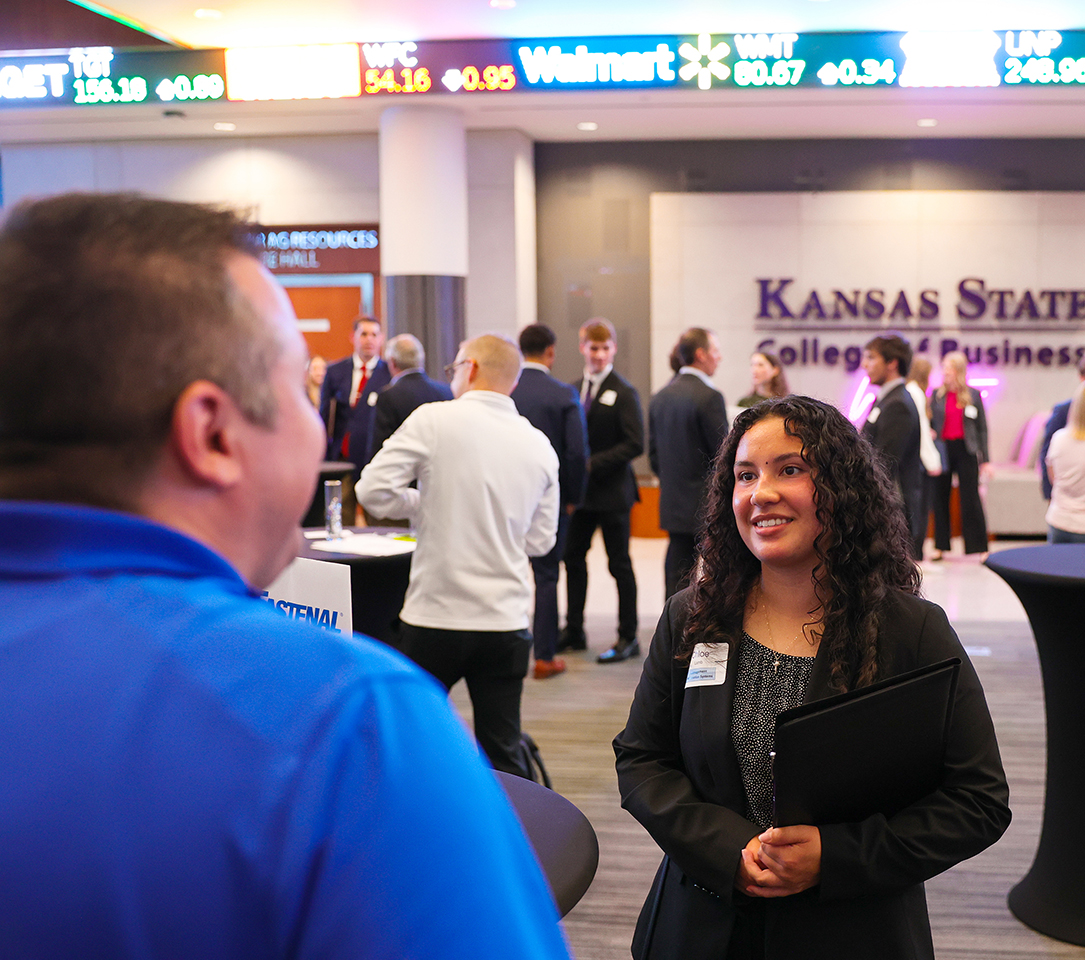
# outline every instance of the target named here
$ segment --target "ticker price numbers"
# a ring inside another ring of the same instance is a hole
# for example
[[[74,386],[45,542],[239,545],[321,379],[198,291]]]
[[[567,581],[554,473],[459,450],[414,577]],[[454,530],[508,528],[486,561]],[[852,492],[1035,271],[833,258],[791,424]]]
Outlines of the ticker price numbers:
[[[362,45],[362,51],[367,67],[363,73],[364,92],[369,95],[382,93],[399,94],[425,93],[432,88],[432,79],[428,68],[418,66],[418,58],[413,55],[419,47],[415,42],[387,42],[383,43],[367,43]]]
[[[739,58],[733,65],[733,79],[737,86],[780,86],[795,85],[799,83],[807,62],[801,59],[793,59],[794,45],[799,39],[799,34],[735,34],[733,39]],[[774,60],[770,68],[768,62],[769,58]]]
[[[219,99],[226,93],[224,78],[218,74],[199,74],[191,77],[179,75],[171,79],[167,78],[160,81],[155,88],[155,92],[159,99],[166,102],[177,100],[181,101]]]
[[[491,91],[505,91],[513,89],[517,83],[513,64],[491,65],[479,69],[471,64],[458,69],[454,68],[447,69],[441,79],[442,84],[453,93],[461,89],[468,91],[482,90]]]
[[[1064,56],[1056,60],[1052,55],[1056,48],[1062,45],[1064,38],[1058,31],[1047,30],[1037,31],[1024,30],[1015,32],[1007,31],[1005,35],[1005,49],[1008,56],[1005,62],[1004,82],[1014,84],[1025,82],[1036,84],[1075,83],[1085,83],[1085,57]]]
[[[428,68],[423,67],[403,67],[398,72],[392,68],[367,68],[364,73],[364,89],[366,94],[389,93],[424,93],[430,90],[432,83]]]
[[[488,65],[480,68],[470,65],[459,68],[450,68],[441,76],[441,83],[449,92],[468,91],[505,91],[513,89],[517,83],[513,64],[499,65]],[[428,67],[404,67],[397,71],[391,68],[369,68],[364,72],[366,94],[391,93],[425,93],[432,88],[432,79]]]
[[[137,103],[145,101],[149,92],[147,79],[138,76],[128,78],[122,77],[114,79],[108,77],[73,80],[74,102],[78,104]],[[216,74],[202,75],[190,77],[183,75],[161,80],[155,87],[155,93],[161,102],[218,99],[225,95],[225,83],[221,75]]]
[[[776,60],[770,68],[765,60],[739,60],[734,64],[733,75],[735,83],[740,86],[787,85],[794,85],[798,83],[805,67],[805,60]]]
[[[1015,57],[1006,59],[1005,83],[1020,83],[1024,80],[1036,84],[1067,83],[1085,83],[1085,57],[1079,58],[1064,57],[1059,60],[1057,65],[1052,57],[1029,57],[1023,62]]]
[[[898,79],[894,61],[890,57],[880,61],[873,58],[863,59],[859,65],[852,59],[846,58],[837,63],[827,62],[817,72],[817,76],[825,86],[830,86],[839,83],[843,85],[873,85],[879,83],[892,84]]]
[[[73,103],[80,104],[113,103],[142,103],[148,95],[148,86],[145,78],[136,76],[131,78],[119,77],[114,81],[111,77],[93,78],[77,78],[72,81],[74,92]]]

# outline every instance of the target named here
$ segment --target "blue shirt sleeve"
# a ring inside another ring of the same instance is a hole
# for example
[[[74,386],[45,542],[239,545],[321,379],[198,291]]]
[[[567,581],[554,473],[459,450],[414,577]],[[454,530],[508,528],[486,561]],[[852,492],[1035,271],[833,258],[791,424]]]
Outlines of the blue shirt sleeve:
[[[298,957],[388,960],[459,958],[466,960],[565,960],[569,955],[551,893],[505,794],[481,759],[439,686],[411,670],[351,687],[330,728],[306,763],[290,811],[281,887],[295,902],[283,905],[282,945]]]

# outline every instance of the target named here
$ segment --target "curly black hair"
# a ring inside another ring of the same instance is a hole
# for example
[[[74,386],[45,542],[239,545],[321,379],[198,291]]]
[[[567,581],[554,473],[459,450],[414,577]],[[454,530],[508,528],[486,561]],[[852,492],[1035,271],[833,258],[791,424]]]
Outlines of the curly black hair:
[[[765,401],[738,414],[716,457],[704,507],[698,572],[691,589],[690,613],[675,657],[686,661],[697,642],[730,642],[733,650],[741,640],[747,598],[760,577],[761,566],[740,536],[732,507],[736,450],[744,434],[757,422],[771,418],[783,419],[786,432],[802,441],[802,456],[812,467],[817,519],[823,528],[813,543],[818,561],[812,573],[820,609],[812,612],[828,652],[832,686],[839,692],[867,685],[877,678],[877,640],[892,589],[918,595],[921,575],[910,557],[910,538],[899,496],[871,446],[834,406],[811,398],[795,395]]]

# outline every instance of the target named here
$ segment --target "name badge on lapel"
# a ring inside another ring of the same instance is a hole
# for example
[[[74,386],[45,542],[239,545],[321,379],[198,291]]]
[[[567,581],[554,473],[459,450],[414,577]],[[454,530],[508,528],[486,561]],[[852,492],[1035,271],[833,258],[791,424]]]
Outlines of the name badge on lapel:
[[[368,406],[372,407],[376,405],[378,393],[375,391],[369,394],[367,398],[367,402]]]
[[[685,688],[720,685],[726,681],[729,654],[729,642],[708,644],[699,642],[692,653]]]
[[[978,410],[976,406],[969,404],[964,409],[963,414],[970,419],[978,419]]]
[[[871,410],[867,418],[867,423],[872,424],[876,423],[880,415],[880,407],[875,406]]]
[[[606,406],[612,406],[615,404],[617,397],[616,391],[612,389],[609,389],[605,391],[598,397],[597,402]]]

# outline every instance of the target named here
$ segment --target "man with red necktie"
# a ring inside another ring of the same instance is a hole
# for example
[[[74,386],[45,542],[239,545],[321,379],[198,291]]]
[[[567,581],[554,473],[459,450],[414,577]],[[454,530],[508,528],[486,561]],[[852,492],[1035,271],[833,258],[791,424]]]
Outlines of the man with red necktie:
[[[321,393],[320,412],[327,429],[328,441],[327,460],[348,460],[355,465],[354,477],[355,483],[368,459],[369,437],[373,427],[377,393],[390,382],[391,375],[381,353],[384,338],[381,323],[377,318],[361,316],[354,321],[352,342],[354,347],[352,355],[329,365]]]

